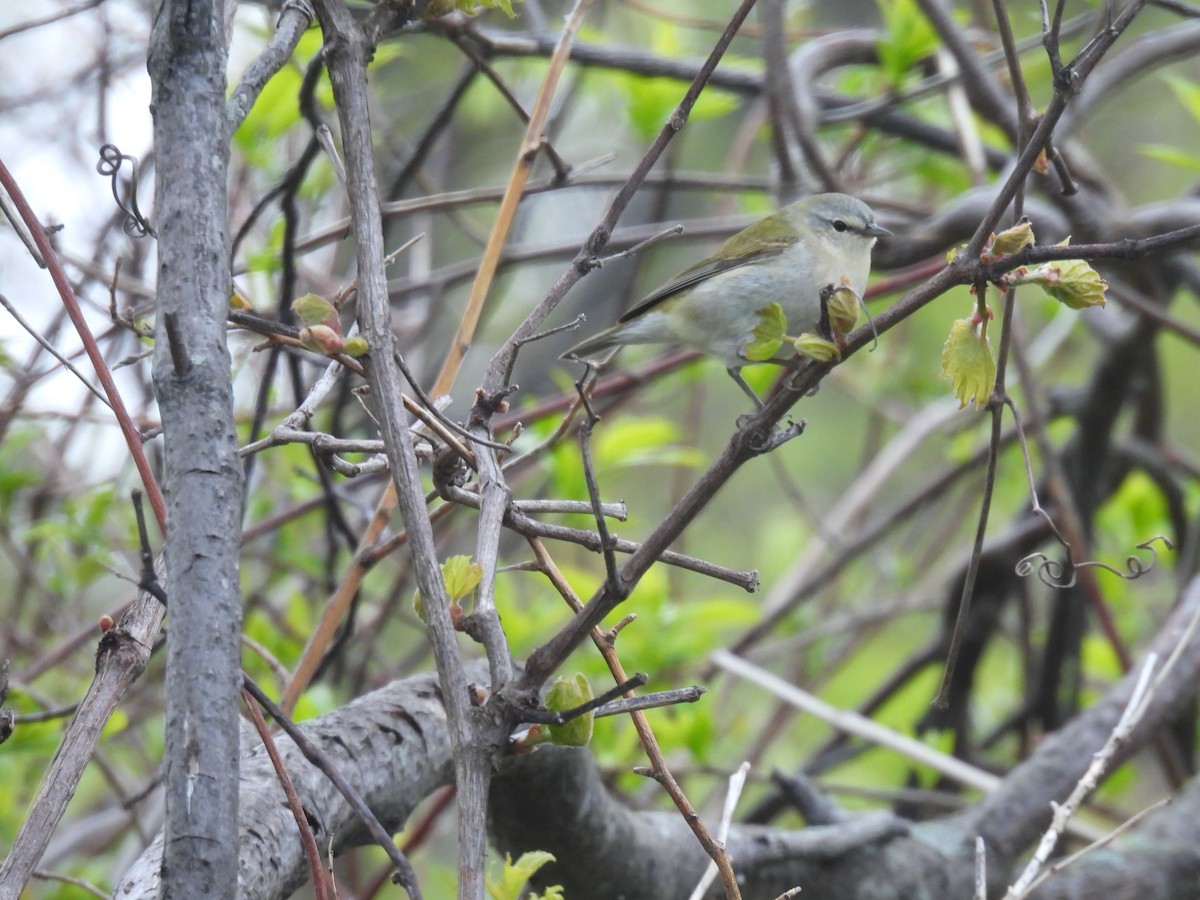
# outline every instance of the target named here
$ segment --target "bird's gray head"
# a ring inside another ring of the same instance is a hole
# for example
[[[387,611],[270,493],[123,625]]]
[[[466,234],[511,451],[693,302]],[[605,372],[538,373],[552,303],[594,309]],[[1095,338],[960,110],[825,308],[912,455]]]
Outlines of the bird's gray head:
[[[873,211],[861,200],[842,193],[824,193],[807,197],[788,207],[788,211],[806,226],[806,232],[822,240],[834,243],[865,241],[868,249],[873,245],[877,237],[887,236],[892,233],[876,223]]]

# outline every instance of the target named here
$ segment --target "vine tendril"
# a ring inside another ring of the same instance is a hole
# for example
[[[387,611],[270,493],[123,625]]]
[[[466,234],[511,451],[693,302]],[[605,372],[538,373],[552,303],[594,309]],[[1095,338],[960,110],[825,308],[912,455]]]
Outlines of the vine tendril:
[[[1071,588],[1077,583],[1077,571],[1087,568],[1098,568],[1109,572],[1125,580],[1135,580],[1153,569],[1158,561],[1158,553],[1152,545],[1156,542],[1161,542],[1167,550],[1175,550],[1173,542],[1164,535],[1157,535],[1136,545],[1137,550],[1148,550],[1152,556],[1147,562],[1132,553],[1127,557],[1124,571],[1105,563],[1096,560],[1071,563],[1069,555],[1066,563],[1048,557],[1045,553],[1037,552],[1028,555],[1016,563],[1015,571],[1018,576],[1026,577],[1035,571],[1042,582],[1051,588],[1062,589]],[[1070,571],[1069,578],[1064,577],[1069,567]]]
[[[123,153],[114,144],[106,143],[100,149],[96,169],[99,174],[110,179],[113,196],[117,205],[126,216],[122,226],[125,233],[131,237],[137,238],[149,235],[156,238],[155,231],[140,211],[137,200],[137,188],[139,181],[138,169],[139,165],[137,158]],[[118,175],[124,161],[129,161],[132,171],[128,192],[128,199],[124,200],[121,195]]]

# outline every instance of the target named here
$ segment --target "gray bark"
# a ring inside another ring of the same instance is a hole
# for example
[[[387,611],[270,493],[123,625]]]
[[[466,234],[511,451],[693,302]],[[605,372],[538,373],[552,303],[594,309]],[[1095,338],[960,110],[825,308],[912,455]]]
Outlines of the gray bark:
[[[1049,825],[1052,802],[1064,799],[1117,724],[1139,674],[1136,670],[1112,688],[1106,696],[1040,744],[1036,751],[1004,779],[999,789],[968,811],[943,819],[904,827],[897,821],[854,818],[835,825],[792,831],[735,825],[727,842],[744,897],[769,899],[798,884],[811,896],[895,900],[972,896],[975,835],[985,839],[991,888],[1000,888],[1011,876],[1013,866]],[[658,812],[631,812],[608,794],[589,753],[548,746],[529,756],[510,758],[493,780],[489,814],[490,832],[499,849],[514,856],[531,849],[553,852],[558,861],[536,873],[536,886],[562,884],[571,900],[622,898],[626,900],[668,900],[686,897],[700,877],[705,862],[680,817]],[[1093,854],[1048,881],[1036,897],[1115,897],[1142,900],[1195,900],[1200,897],[1200,814],[1200,782],[1194,781],[1175,798],[1175,803],[1102,853]],[[1200,581],[1193,581],[1151,647],[1164,661],[1179,647],[1176,662],[1153,692],[1146,713],[1117,758],[1128,759],[1195,698],[1200,666],[1200,633],[1188,629],[1200,605]]]
[[[991,888],[1001,891],[1019,857],[1048,823],[1051,800],[1062,798],[1089,762],[1127,701],[1134,674],[1044,744],[987,801],[940,821],[908,823],[884,812],[855,816],[832,825],[795,830],[735,825],[728,841],[745,898],[772,898],[797,883],[813,896],[899,900],[972,896],[975,835],[986,838]],[[663,900],[686,896],[708,863],[683,819],[675,812],[634,812],[608,793],[589,751],[545,746],[534,753],[507,759],[492,782],[489,824],[496,847],[514,855],[533,849],[552,851],[560,862],[537,873],[538,884],[564,884],[571,899]],[[393,683],[303,727],[332,757],[387,827],[398,827],[424,797],[453,778],[451,742],[437,677],[432,673]],[[1049,881],[1036,896],[1136,898],[1140,900],[1200,900],[1200,781],[1178,793],[1175,803],[1101,853],[1091,855]],[[307,878],[307,868],[293,822],[266,756],[258,749],[246,758],[242,779],[240,884],[237,896],[245,900],[286,897]],[[284,757],[322,846],[332,833],[334,853],[366,840],[346,802],[285,738],[280,741]],[[1141,725],[1136,729],[1122,758],[1145,746],[1195,690],[1200,666],[1200,635],[1190,635],[1170,675],[1158,687]],[[161,837],[131,869],[113,896],[122,900],[158,896]],[[1153,646],[1162,658],[1174,648],[1200,602],[1200,588],[1190,589]],[[472,679],[485,678],[485,663],[477,661],[465,673]]]
[[[163,618],[162,605],[144,592],[140,592],[120,624],[102,637],[96,656],[96,675],[63,737],[44,777],[38,794],[0,866],[0,898],[13,898],[21,895],[37,867],[45,864],[43,855],[72,798],[104,728],[128,688],[144,671]]]
[[[453,739],[459,821],[459,898],[473,900],[484,897],[485,811],[490,768],[507,732],[494,708],[473,709],[457,644],[457,633],[452,623],[410,431],[411,421],[403,402],[400,371],[393,354],[395,347],[385,271],[381,211],[374,165],[365,66],[372,50],[369,41],[340,1],[316,0],[316,12],[325,36],[325,56],[341,125],[353,230],[356,246],[359,321],[372,350],[363,362],[379,412],[380,431],[386,447],[398,506],[406,528],[415,578],[425,603],[427,632],[445,690],[450,730]]]
[[[166,590],[169,596],[166,731],[166,894],[174,898],[234,897],[237,876],[238,724],[241,612],[238,566],[243,480],[236,449],[230,369],[224,322],[230,294],[226,192],[229,144],[225,106],[227,54],[222,0],[163,0],[156,12],[149,57],[155,130],[158,251],[158,296],[154,380],[164,431],[164,486],[168,507]],[[178,327],[170,341],[167,327],[172,318]]]
[[[339,770],[364,798],[386,828],[398,830],[416,806],[433,791],[453,780],[453,763],[445,710],[436,674],[428,673],[391,683],[331,713],[300,725],[307,736],[336,760]],[[242,758],[240,789],[238,883],[235,892],[217,896],[254,900],[286,897],[308,880],[309,872],[296,827],[275,772],[260,742]],[[275,738],[323,853],[331,840],[334,854],[366,842],[370,838],[349,805],[324,774],[308,763],[291,739],[281,734]],[[161,833],[129,870],[114,890],[114,899],[133,900],[160,896],[163,840]],[[479,665],[467,671],[479,679],[486,677],[486,669]]]

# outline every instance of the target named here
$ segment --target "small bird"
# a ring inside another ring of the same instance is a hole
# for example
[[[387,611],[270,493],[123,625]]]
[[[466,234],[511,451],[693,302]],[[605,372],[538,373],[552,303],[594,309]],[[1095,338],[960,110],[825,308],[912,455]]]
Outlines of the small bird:
[[[729,374],[759,407],[762,402],[740,376],[740,369],[750,361],[742,354],[760,319],[759,312],[776,301],[785,313],[788,333],[816,332],[822,320],[822,290],[845,284],[861,296],[866,286],[872,248],[877,238],[892,233],[876,223],[873,211],[859,199],[835,192],[808,196],[751,225],[729,238],[714,255],[688,268],[625,312],[615,325],[573,346],[559,358],[586,361],[616,347],[631,344],[675,344],[696,349],[723,360]]]

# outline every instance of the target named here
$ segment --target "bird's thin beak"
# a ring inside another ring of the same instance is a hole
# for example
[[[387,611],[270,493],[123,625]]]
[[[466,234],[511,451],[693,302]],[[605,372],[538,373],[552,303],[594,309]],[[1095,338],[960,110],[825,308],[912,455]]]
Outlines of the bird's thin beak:
[[[872,222],[863,230],[863,234],[867,236],[878,237],[883,237],[892,236],[892,232],[889,230],[873,222]]]

